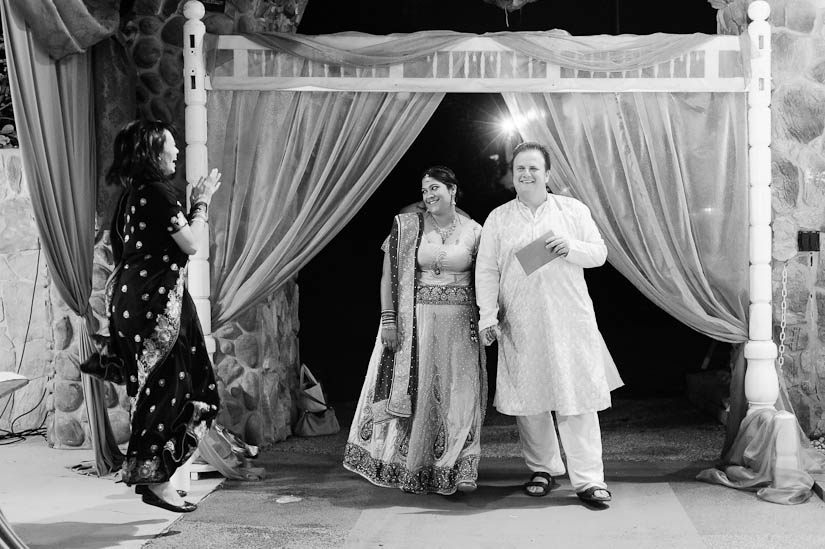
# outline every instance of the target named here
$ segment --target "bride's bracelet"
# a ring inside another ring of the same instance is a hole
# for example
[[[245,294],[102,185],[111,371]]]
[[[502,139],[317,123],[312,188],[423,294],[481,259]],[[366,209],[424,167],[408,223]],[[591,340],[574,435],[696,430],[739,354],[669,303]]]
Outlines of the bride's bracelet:
[[[396,326],[396,312],[391,309],[387,310],[382,310],[381,315],[381,326]]]

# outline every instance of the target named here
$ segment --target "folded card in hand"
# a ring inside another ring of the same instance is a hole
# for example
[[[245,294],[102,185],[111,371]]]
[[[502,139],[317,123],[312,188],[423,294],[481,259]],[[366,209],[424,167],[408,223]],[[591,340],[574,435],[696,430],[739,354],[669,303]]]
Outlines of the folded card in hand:
[[[515,253],[517,259],[528,276],[536,270],[560,256],[552,250],[546,248],[546,240],[554,234],[551,231],[533,241]]]

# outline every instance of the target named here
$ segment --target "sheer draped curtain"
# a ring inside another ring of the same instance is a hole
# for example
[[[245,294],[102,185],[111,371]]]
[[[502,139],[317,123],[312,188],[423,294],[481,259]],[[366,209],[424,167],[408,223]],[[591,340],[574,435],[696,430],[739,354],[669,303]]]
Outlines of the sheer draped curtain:
[[[298,92],[211,91],[208,100],[208,142],[210,163],[221,170],[223,183],[210,208],[210,225],[213,237],[212,266],[213,328],[219,327],[263,299],[292,277],[345,226],[382,182],[410,146],[443,98],[443,93]]]
[[[523,138],[547,144],[552,158],[551,185],[554,192],[573,196],[588,204],[609,248],[608,260],[648,298],[686,325],[714,339],[735,343],[747,341],[748,281],[748,206],[746,94],[702,93],[563,93],[555,94],[503,94]],[[731,387],[732,404],[726,447],[731,443],[747,406],[744,400],[744,357],[738,349]]]
[[[88,300],[91,294],[97,181],[94,130],[91,53],[78,53],[54,60],[33,37],[18,9],[21,4],[4,0],[1,5],[11,88],[24,168],[40,238],[57,291],[73,312],[80,316],[79,359],[83,361],[94,351],[90,336],[95,331],[94,320]],[[105,475],[119,468],[123,456],[116,444],[104,403],[104,386],[102,381],[83,375],[83,387],[98,475]]]

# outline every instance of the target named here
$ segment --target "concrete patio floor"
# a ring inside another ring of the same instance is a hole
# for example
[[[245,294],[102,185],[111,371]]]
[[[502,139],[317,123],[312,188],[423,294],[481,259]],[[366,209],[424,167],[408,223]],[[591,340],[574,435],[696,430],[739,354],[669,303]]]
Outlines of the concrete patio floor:
[[[531,547],[808,548],[825,547],[825,502],[815,497],[803,505],[783,506],[759,501],[755,495],[695,481],[696,472],[712,465],[723,437],[721,427],[678,400],[617,401],[614,408],[602,415],[606,476],[616,500],[606,509],[596,510],[580,505],[565,477],[547,498],[530,498],[519,488],[526,478],[512,419],[491,412],[485,425],[478,491],[458,496],[414,496],[394,490],[375,487],[340,466],[346,433],[311,439],[290,438],[260,455],[255,465],[267,468],[267,479],[257,482],[220,481],[214,478],[193,482],[189,500],[201,502],[197,512],[179,516],[144,504],[124,485],[75,473],[66,468],[92,458],[91,452],[49,450],[42,438],[0,447],[0,506],[17,533],[33,548],[69,548],[148,547],[152,548],[399,547]],[[349,421],[347,409],[339,410],[343,426]]]

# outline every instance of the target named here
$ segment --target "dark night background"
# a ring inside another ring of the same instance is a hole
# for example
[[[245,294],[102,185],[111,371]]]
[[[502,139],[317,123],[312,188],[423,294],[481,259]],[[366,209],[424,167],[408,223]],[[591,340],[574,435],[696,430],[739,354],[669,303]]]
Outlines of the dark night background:
[[[392,216],[402,207],[418,199],[421,173],[426,167],[437,164],[449,165],[456,173],[465,195],[458,204],[481,224],[492,209],[515,196],[497,184],[496,164],[489,157],[507,149],[494,124],[507,110],[499,94],[448,94],[409,150],[372,197],[336,238],[301,271],[298,281],[300,289],[300,357],[320,378],[332,402],[357,400],[377,331],[380,307],[379,287],[382,253],[379,248],[390,227]],[[636,0],[592,0],[588,2],[537,1],[509,14],[509,29],[502,9],[481,0],[362,0],[356,3],[337,0],[310,0],[298,31],[303,34],[324,34],[349,31],[383,34],[445,29],[473,33],[562,29],[576,35],[716,32],[715,11],[706,0],[685,0],[658,4]],[[673,395],[683,393],[685,373],[698,370],[712,340],[686,327],[656,307],[609,265],[585,271],[600,328],[626,385],[613,395],[636,397]],[[727,345],[718,345],[711,367],[727,367]],[[495,346],[487,350],[491,392],[495,385]]]

